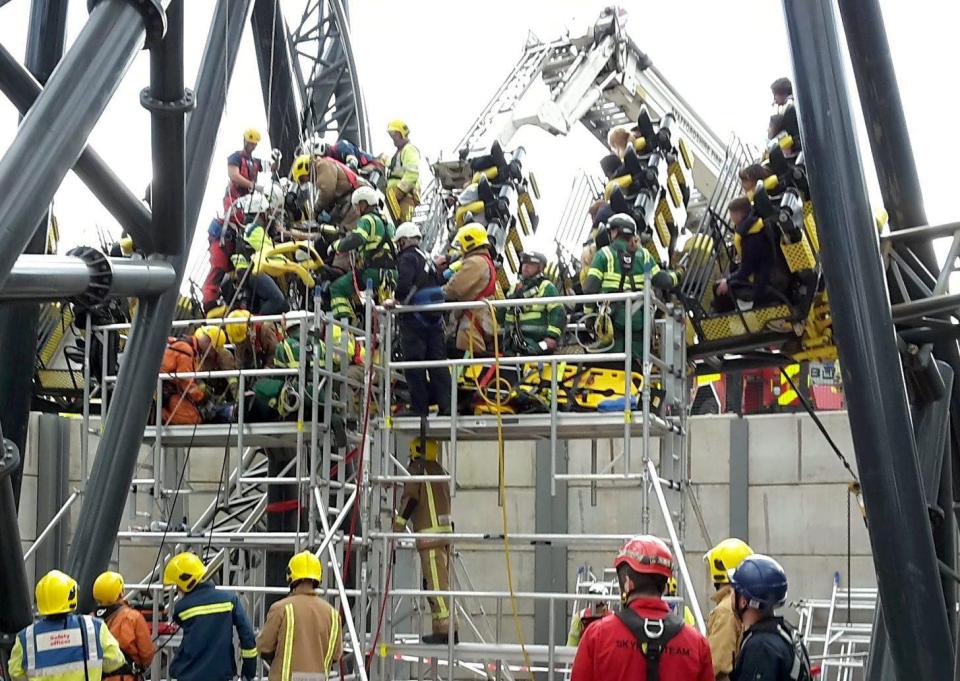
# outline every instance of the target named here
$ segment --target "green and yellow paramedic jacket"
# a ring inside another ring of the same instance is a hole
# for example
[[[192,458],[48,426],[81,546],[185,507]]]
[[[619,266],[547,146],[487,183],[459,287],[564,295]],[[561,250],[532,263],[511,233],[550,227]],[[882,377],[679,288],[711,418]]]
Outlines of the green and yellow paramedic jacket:
[[[584,293],[589,294],[599,293],[640,292],[644,290],[644,274],[650,275],[651,281],[661,270],[653,256],[645,248],[639,248],[632,254],[628,252],[626,240],[618,239],[611,244],[600,249],[595,256],[588,272]],[[612,305],[611,314],[614,325],[621,328],[625,327],[625,303],[619,302]],[[638,300],[632,303],[634,308],[633,319],[633,330],[643,329],[643,309]],[[674,286],[679,282],[676,273],[665,271]],[[629,259],[629,265],[625,268],[624,263]]]
[[[508,338],[514,329],[518,328],[527,346],[532,350],[544,339],[551,338],[560,343],[566,322],[566,314],[562,303],[539,303],[516,307],[500,308],[498,319]],[[530,299],[554,297],[559,295],[557,288],[549,279],[541,275],[531,279],[518,281],[509,293],[508,298],[515,299]]]
[[[394,236],[393,226],[385,224],[382,218],[373,211],[362,215],[358,220],[354,231],[342,239],[338,247],[338,252],[345,252],[351,250],[357,250],[358,260],[356,267],[358,272],[363,269],[396,269],[396,258],[393,244]]]

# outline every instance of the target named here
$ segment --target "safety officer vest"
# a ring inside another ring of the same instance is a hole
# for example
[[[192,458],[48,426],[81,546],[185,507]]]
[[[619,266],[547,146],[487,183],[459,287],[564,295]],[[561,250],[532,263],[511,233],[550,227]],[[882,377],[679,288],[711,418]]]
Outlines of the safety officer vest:
[[[18,634],[23,652],[23,668],[28,678],[40,678],[72,672],[81,672],[101,669],[103,661],[103,652],[100,642],[100,628],[105,623],[90,616],[69,614],[64,617],[46,617],[27,627]]]

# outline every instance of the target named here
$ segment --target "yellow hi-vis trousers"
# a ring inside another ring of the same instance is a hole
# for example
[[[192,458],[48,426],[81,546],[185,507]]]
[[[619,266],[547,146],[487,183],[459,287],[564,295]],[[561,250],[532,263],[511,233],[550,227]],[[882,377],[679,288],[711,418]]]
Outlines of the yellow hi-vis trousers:
[[[416,190],[403,194],[394,186],[387,186],[385,194],[386,201],[388,209],[395,225],[412,220],[415,208],[420,202],[420,197]]]
[[[449,587],[449,567],[450,545],[448,543],[418,550],[420,558],[425,590],[436,591],[446,591]],[[448,627],[450,614],[447,597],[438,596],[428,598],[432,616],[432,632],[436,634],[448,632]]]

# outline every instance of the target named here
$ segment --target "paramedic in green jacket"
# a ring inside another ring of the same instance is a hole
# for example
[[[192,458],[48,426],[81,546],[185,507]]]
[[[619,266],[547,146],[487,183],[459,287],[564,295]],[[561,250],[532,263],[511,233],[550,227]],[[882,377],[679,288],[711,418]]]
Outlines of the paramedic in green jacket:
[[[518,355],[533,355],[553,353],[561,343],[566,322],[566,312],[561,302],[528,304],[523,306],[499,308],[498,321],[504,333],[504,349],[506,353]],[[511,299],[532,299],[559,297],[558,287],[544,275],[547,259],[543,254],[535,252],[523,252],[521,256],[520,278],[507,297]]]

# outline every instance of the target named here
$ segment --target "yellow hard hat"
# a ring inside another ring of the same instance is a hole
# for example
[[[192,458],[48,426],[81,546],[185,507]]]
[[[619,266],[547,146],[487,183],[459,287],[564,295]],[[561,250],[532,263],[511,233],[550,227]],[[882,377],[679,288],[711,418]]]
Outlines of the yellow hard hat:
[[[172,557],[165,566],[163,577],[163,585],[175,585],[184,592],[188,592],[195,588],[197,584],[201,582],[206,572],[206,567],[200,558],[192,552],[182,552]]]
[[[236,270],[241,270],[249,268],[250,264],[249,259],[245,255],[241,254],[235,254],[230,257],[231,263]]]
[[[431,439],[423,439],[418,437],[413,439],[410,443],[409,448],[411,459],[418,459],[425,454],[426,461],[438,461],[439,458],[440,446],[437,440]]]
[[[729,583],[729,571],[736,569],[743,560],[754,553],[750,546],[740,539],[734,538],[726,538],[703,555],[708,564],[714,584],[724,584]]]
[[[405,123],[405,122],[399,119],[394,119],[389,122],[387,126],[387,132],[399,132],[403,138],[408,137],[410,132],[409,127]]]
[[[231,311],[227,318],[242,320],[241,321],[226,324],[226,331],[229,341],[234,344],[242,343],[246,341],[249,335],[249,320],[252,314],[247,310],[242,309]]]
[[[198,339],[205,336],[210,340],[211,344],[215,351],[223,349],[227,339],[226,334],[220,326],[206,325],[197,329],[194,333],[194,337]]]
[[[106,571],[99,575],[95,581],[93,587],[93,595],[98,604],[102,606],[110,606],[120,601],[125,587],[124,577],[119,573],[112,571]]]
[[[121,250],[122,255],[125,257],[131,256],[135,248],[134,242],[132,237],[127,236],[120,239],[119,243]]]
[[[310,176],[312,159],[310,155],[305,154],[297,157],[291,167],[291,176],[295,182],[300,183]]]
[[[489,241],[486,228],[478,223],[470,223],[460,228],[455,237],[455,241],[463,253],[479,246],[488,245]]]
[[[667,584],[667,588],[666,595],[671,596],[676,596],[678,592],[678,585],[677,580],[675,576],[671,576],[668,580]]]
[[[225,303],[211,308],[205,315],[206,319],[218,319],[222,318],[226,315],[228,307]]]
[[[288,563],[287,570],[287,579],[288,583],[293,584],[301,580],[309,579],[319,584],[322,578],[322,566],[320,560],[311,551],[304,551],[294,555]]]
[[[258,129],[253,128],[249,128],[244,131],[243,137],[245,142],[257,144],[261,141],[261,134]]]
[[[40,614],[44,616],[69,613],[76,610],[78,603],[78,589],[77,582],[70,576],[58,570],[52,570],[42,577],[36,584],[35,593],[38,610]]]

